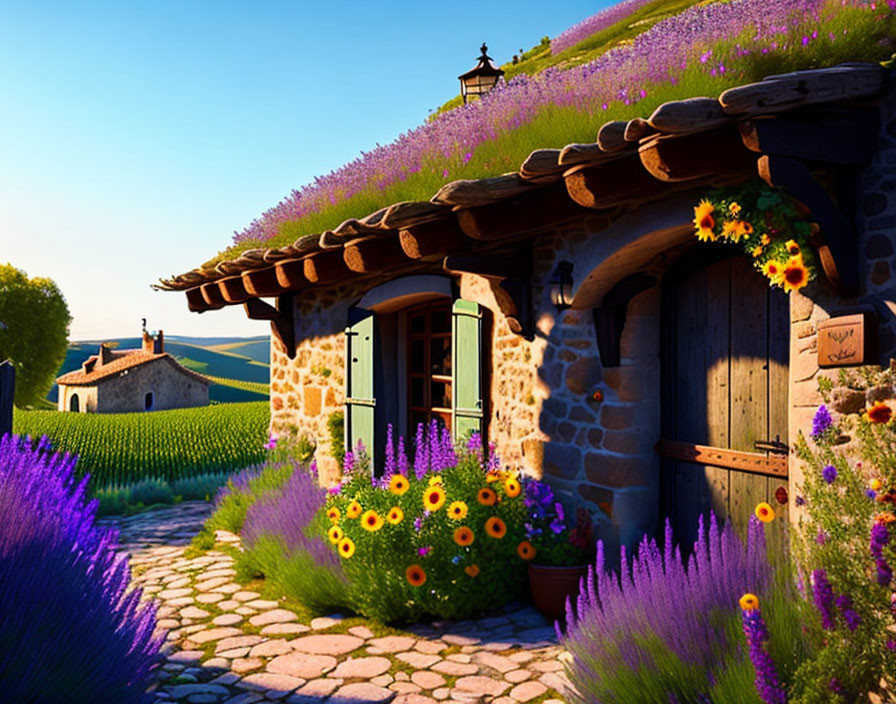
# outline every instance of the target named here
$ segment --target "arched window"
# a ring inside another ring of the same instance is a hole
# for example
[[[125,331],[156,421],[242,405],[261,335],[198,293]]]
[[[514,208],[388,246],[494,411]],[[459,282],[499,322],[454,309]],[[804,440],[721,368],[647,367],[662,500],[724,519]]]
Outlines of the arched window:
[[[69,410],[72,412],[80,412],[79,403],[79,397],[77,393],[76,393],[71,396],[70,401],[70,406]]]
[[[153,392],[148,392],[145,396],[145,410],[148,411],[153,410],[154,400]]]

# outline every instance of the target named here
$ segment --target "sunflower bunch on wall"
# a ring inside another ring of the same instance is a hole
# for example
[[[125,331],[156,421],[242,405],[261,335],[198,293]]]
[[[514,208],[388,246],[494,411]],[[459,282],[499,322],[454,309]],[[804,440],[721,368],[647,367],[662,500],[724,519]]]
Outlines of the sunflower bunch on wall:
[[[811,231],[809,224],[802,217],[795,203],[782,192],[757,180],[741,186],[712,190],[695,206],[695,236],[702,242],[718,242],[739,244],[752,259],[754,266],[769,280],[770,285],[779,287],[788,293],[802,289],[815,277],[815,256],[809,242]]]

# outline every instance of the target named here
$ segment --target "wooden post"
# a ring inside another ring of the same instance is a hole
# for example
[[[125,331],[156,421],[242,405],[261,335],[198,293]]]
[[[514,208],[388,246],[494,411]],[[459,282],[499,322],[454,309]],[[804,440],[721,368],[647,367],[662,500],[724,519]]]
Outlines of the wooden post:
[[[12,422],[15,374],[14,368],[10,361],[5,361],[0,364],[0,437],[7,433],[12,433]]]

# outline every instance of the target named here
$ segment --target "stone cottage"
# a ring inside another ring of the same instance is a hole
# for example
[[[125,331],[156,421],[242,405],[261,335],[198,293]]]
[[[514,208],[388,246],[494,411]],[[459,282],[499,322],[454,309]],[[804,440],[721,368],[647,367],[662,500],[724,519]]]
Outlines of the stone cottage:
[[[210,382],[205,377],[182,366],[169,354],[164,351],[164,336],[161,330],[154,337],[144,330],[141,349],[115,349],[101,344],[97,354],[88,358],[80,369],[58,377],[58,410],[85,413],[114,413],[141,412],[208,405]]]
[[[667,102],[646,119],[606,123],[594,143],[534,151],[515,174],[446,184],[429,202],[402,202],[281,248],[246,251],[238,258],[163,281],[160,288],[184,291],[191,311],[202,312],[242,303],[249,317],[272,321],[271,422],[274,433],[290,425],[315,437],[324,481],[338,477],[337,461],[329,456],[328,418],[344,409],[346,446],[361,440],[378,458],[389,422],[401,435],[413,435],[416,424],[436,418],[460,437],[476,429],[495,445],[503,461],[549,481],[568,501],[592,509],[601,538],[631,543],[670,515],[684,541],[695,531],[695,516],[712,508],[743,526],[757,501],[767,500],[785,511],[800,469],[788,450],[820,401],[816,389],[821,365],[886,361],[896,352],[896,291],[891,280],[896,234],[896,102],[888,70],[876,64],[853,64],[772,77],[727,91],[719,97]],[[812,245],[824,270],[810,285],[787,296],[758,273],[742,251],[696,241],[693,208],[712,186],[744,184],[757,178],[795,198],[812,227]],[[850,358],[822,358],[818,330],[828,324],[849,325],[863,342]]]

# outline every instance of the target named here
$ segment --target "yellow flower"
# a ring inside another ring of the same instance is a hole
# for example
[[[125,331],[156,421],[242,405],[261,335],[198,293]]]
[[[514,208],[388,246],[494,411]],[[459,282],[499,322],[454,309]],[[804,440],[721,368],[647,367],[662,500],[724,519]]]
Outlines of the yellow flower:
[[[508,478],[504,483],[504,489],[507,496],[511,497],[515,497],[519,495],[521,490],[521,486],[518,480],[514,478]]]
[[[770,280],[772,284],[780,285],[783,275],[784,266],[778,260],[768,260],[762,267],[762,273]]]
[[[497,499],[496,493],[491,488],[481,488],[477,494],[477,500],[481,505],[490,506],[494,505]]]
[[[335,507],[331,507],[327,512],[328,517],[333,524],[337,523],[341,515],[339,509]]]
[[[357,500],[353,500],[350,504],[346,511],[346,517],[350,519],[356,518],[362,513],[362,508],[360,504]]]
[[[749,593],[745,593],[739,600],[740,608],[744,611],[752,611],[759,608],[759,599],[755,594]]]
[[[355,544],[349,537],[343,537],[339,542],[337,548],[340,555],[344,558],[351,558],[355,551]]]
[[[338,526],[333,525],[328,532],[328,537],[331,543],[338,544],[344,536],[342,529]]]
[[[875,478],[871,480],[870,484],[870,488],[875,491],[879,491],[882,487],[882,483],[879,478]]]
[[[386,519],[390,524],[395,525],[399,524],[403,519],[404,515],[402,510],[399,506],[395,506],[390,509],[387,515]]]
[[[786,242],[785,245],[789,254],[792,256],[796,256],[800,254],[800,247],[798,243],[791,239]]]
[[[361,524],[364,529],[371,532],[375,532],[381,529],[384,523],[383,519],[373,510],[367,510],[361,518]]]
[[[439,475],[435,475],[430,478],[428,482],[428,486],[443,485],[443,477]]]
[[[771,505],[766,502],[760,502],[756,507],[754,512],[757,518],[764,523],[768,523],[774,520],[775,516],[775,512]]]
[[[471,577],[476,577],[479,573],[480,569],[475,563],[464,568],[465,573]]]
[[[721,236],[725,238],[730,239],[736,243],[739,239],[743,232],[740,232],[739,223],[735,221],[727,221],[723,224]]]
[[[499,473],[494,471],[489,471],[486,475],[486,479],[487,483],[492,483],[500,480]]]
[[[404,476],[396,474],[391,477],[389,488],[391,492],[399,496],[404,494],[409,489],[409,482]]]
[[[768,234],[765,233],[761,235],[760,239],[760,243],[761,245],[766,246],[770,244],[771,243],[771,239]]]
[[[763,250],[763,246],[759,245],[755,247],[754,247],[751,253],[754,258],[758,258],[762,254]]]
[[[533,545],[528,541],[522,541],[517,548],[517,552],[520,558],[524,560],[530,560],[535,557],[536,551]]]
[[[466,503],[462,501],[455,501],[448,507],[448,514],[451,519],[456,520],[463,520],[467,515],[468,511],[468,507]]]
[[[415,564],[407,568],[406,573],[406,579],[413,587],[418,587],[424,584],[426,580],[426,573],[420,565]]]
[[[716,241],[716,236],[713,231],[716,223],[712,215],[715,209],[713,204],[704,198],[694,210],[695,215],[694,222],[697,237],[701,241]]]
[[[506,526],[502,519],[495,517],[491,517],[486,521],[485,528],[488,535],[494,538],[499,539],[503,538],[507,531]]]
[[[876,401],[871,407],[867,409],[863,415],[863,418],[868,422],[877,424],[889,422],[892,416],[892,411],[888,405],[881,401]]]
[[[461,526],[453,532],[453,539],[456,544],[460,546],[467,546],[473,543],[475,539],[475,537],[471,529],[465,526]]]
[[[804,287],[808,282],[808,271],[799,255],[789,259],[782,273],[781,282],[785,292],[796,291]]]
[[[729,206],[729,211],[732,215],[737,216],[741,211],[741,206],[736,202],[732,202]]]
[[[444,490],[440,485],[436,485],[429,488],[424,494],[423,500],[425,509],[435,513],[444,503],[446,499],[446,495]]]

